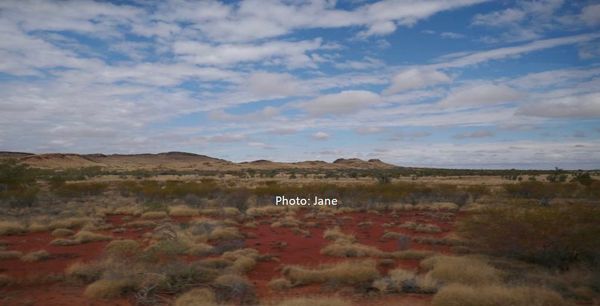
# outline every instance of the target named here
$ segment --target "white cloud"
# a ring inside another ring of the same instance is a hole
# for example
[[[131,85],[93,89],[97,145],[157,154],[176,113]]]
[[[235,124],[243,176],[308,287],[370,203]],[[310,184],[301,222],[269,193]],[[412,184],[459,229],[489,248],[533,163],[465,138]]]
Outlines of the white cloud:
[[[600,4],[593,4],[595,5],[590,5],[585,7],[582,9],[581,18],[587,25],[591,26],[595,26],[600,25]]]
[[[554,99],[531,102],[519,108],[516,113],[519,115],[550,118],[600,118],[600,93],[593,93],[584,95],[568,96]]]
[[[248,76],[244,84],[250,92],[259,96],[266,97],[289,96],[293,96],[300,95],[308,91],[294,76],[288,73],[279,73],[255,72]]]
[[[484,83],[482,84],[468,84],[452,90],[446,97],[439,102],[439,105],[443,107],[475,107],[499,104],[516,101],[522,97],[522,94],[511,88],[505,85],[500,85]]]
[[[320,96],[310,101],[301,103],[297,106],[314,116],[318,116],[330,114],[345,114],[352,113],[376,104],[382,100],[378,95],[370,91],[356,90],[350,90],[337,93]]]
[[[371,57],[365,57],[364,59],[356,61],[351,61],[335,62],[334,65],[336,68],[341,69],[362,70],[380,68],[385,65],[382,61]]]
[[[245,122],[252,121],[257,121],[272,120],[276,116],[280,115],[280,109],[275,107],[267,106],[261,110],[240,115],[233,115],[228,113],[223,110],[216,110],[209,113],[209,117],[214,120],[227,121]]]
[[[462,67],[474,65],[492,60],[497,60],[517,56],[528,53],[545,49],[591,41],[600,38],[600,33],[593,33],[591,34],[584,34],[539,40],[517,46],[499,48],[490,50],[467,53],[462,52],[455,55],[448,55],[442,58],[443,62],[429,66],[436,69]]]
[[[477,14],[473,19],[473,25],[498,26],[502,26],[513,25],[514,23],[522,21],[526,17],[526,13],[519,9],[514,8],[511,8],[500,11],[498,11],[486,14]]]
[[[316,140],[325,140],[330,138],[330,135],[327,133],[320,131],[318,131],[312,135],[312,138]]]
[[[396,31],[396,26],[394,22],[392,21],[384,21],[382,22],[378,22],[373,24],[369,26],[369,28],[365,31],[360,32],[359,35],[360,37],[379,36],[387,35]]]
[[[355,129],[356,133],[364,135],[369,134],[375,134],[380,132],[384,130],[380,127],[372,126],[362,126]]]
[[[395,31],[396,25],[411,26],[420,21],[440,12],[484,2],[486,0],[457,0],[453,1],[433,0],[425,2],[385,0],[374,3],[368,3],[357,7],[353,10],[345,10],[336,8],[335,1],[320,0],[316,1],[280,1],[249,0],[236,4],[229,5],[210,1],[193,2],[189,1],[172,1],[160,6],[160,13],[155,17],[159,20],[187,22],[204,36],[216,41],[234,42],[249,41],[271,38],[287,34],[298,29],[315,28],[335,28],[357,26],[368,28],[359,34],[364,37],[371,35],[386,35]]]
[[[450,76],[443,72],[432,69],[422,68],[409,68],[398,73],[392,78],[390,86],[383,92],[386,94],[393,94],[408,90],[418,89],[445,83],[449,83],[453,80]]]
[[[566,0],[539,0],[537,1],[517,1],[512,7],[494,12],[478,14],[473,18],[473,25],[497,28],[502,30],[499,35],[493,36],[488,35],[483,37],[484,42],[496,43],[500,41],[505,42],[512,42],[538,39],[553,30],[568,31],[575,31],[586,25],[581,19],[585,20],[585,17],[574,13],[572,7],[581,7],[583,3],[578,3],[574,1],[568,5]],[[582,9],[585,13],[586,8]]]
[[[486,130],[475,130],[477,131],[466,132],[455,135],[454,138],[460,139],[471,138],[484,138],[491,137],[495,135],[494,132]]]
[[[178,41],[174,43],[173,48],[174,53],[181,59],[191,63],[202,65],[229,65],[238,63],[275,60],[282,60],[285,65],[291,67],[316,67],[306,52],[317,50],[321,45],[321,39],[316,39],[292,42],[282,41],[271,41],[258,44],[241,43],[233,44],[213,44],[196,41]]]
[[[519,168],[552,169],[556,166],[568,169],[595,169],[600,161],[597,153],[600,149],[600,143],[591,141],[586,142],[582,141],[500,141],[489,142],[479,141],[465,146],[460,144],[438,143],[412,144],[408,146],[399,146],[392,144],[388,147],[381,147],[373,156],[399,165],[410,166],[425,166],[430,167],[435,166],[465,168]]]

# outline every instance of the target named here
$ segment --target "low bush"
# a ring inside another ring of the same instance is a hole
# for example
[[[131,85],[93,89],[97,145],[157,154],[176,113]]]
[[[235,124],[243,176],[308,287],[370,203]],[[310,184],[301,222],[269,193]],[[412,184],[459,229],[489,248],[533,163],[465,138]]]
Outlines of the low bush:
[[[244,277],[236,274],[225,274],[218,277],[214,280],[213,285],[215,288],[218,300],[223,300],[227,301],[232,300],[238,300],[243,305],[251,305],[257,303],[257,299],[254,286],[251,281]]]
[[[55,237],[65,237],[73,235],[75,232],[72,230],[64,228],[57,228],[51,232],[51,235]]]
[[[424,260],[420,264],[422,268],[429,270],[429,275],[433,278],[444,283],[459,283],[469,285],[482,285],[499,283],[501,280],[501,272],[488,264],[482,260],[470,257],[444,256],[435,256]]]
[[[71,218],[67,218],[55,220],[51,222],[50,223],[48,227],[51,229],[65,228],[70,229],[77,228],[81,228],[87,225],[94,223],[94,219],[87,217],[69,217]]]
[[[138,255],[141,250],[141,246],[137,241],[129,239],[124,239],[122,240],[114,240],[108,243],[105,248],[105,253],[111,256],[124,258],[131,257]]]
[[[61,246],[69,246],[82,244],[80,243],[82,242],[72,239],[58,238],[53,240],[49,243],[52,245]]]
[[[379,272],[377,268],[375,260],[365,260],[361,261],[348,261],[342,262],[332,265],[313,268],[307,268],[299,266],[285,266],[282,272],[284,276],[295,286],[314,283],[325,283],[355,285],[363,283],[370,283],[379,276]]]
[[[74,240],[80,243],[84,243],[100,241],[105,241],[110,240],[113,238],[111,236],[107,236],[102,234],[95,233],[88,231],[82,230],[75,234],[73,237]]]
[[[343,241],[341,242],[336,241],[336,242],[330,244],[321,249],[320,253],[324,255],[340,257],[377,257],[384,256],[386,253],[380,250],[375,247],[364,245],[356,243],[351,243]]]
[[[337,226],[332,229],[328,229],[324,231],[323,237],[328,240],[343,241],[353,242],[357,239],[353,236],[355,235],[347,234],[343,233],[339,227],[340,226]]]
[[[22,224],[18,222],[12,221],[0,221],[0,236],[5,235],[11,235],[20,234],[26,232],[26,227]]]
[[[276,291],[280,290],[284,290],[288,289],[292,287],[292,285],[290,281],[284,278],[275,278],[277,279],[273,279],[268,283],[268,287],[272,290],[276,290]]]
[[[196,288],[186,292],[178,297],[175,301],[174,306],[215,306],[217,305],[215,293],[211,289],[205,288]]]
[[[93,262],[91,263],[75,262],[65,269],[65,274],[69,279],[74,280],[79,282],[88,283],[98,280],[101,276],[103,271],[105,270],[105,266],[103,262]]]
[[[40,250],[38,251],[34,251],[26,254],[21,257],[20,259],[25,262],[33,262],[48,259],[51,257],[51,254],[45,250]]]
[[[0,250],[0,260],[13,259],[19,258],[23,255],[21,251],[14,251],[16,250],[10,251],[4,251]]]
[[[210,232],[209,237],[210,240],[231,240],[238,239],[242,238],[242,235],[241,235],[236,227],[218,227],[216,228]]]
[[[87,297],[94,298],[112,298],[120,296],[129,291],[135,289],[135,284],[131,280],[123,279],[101,279],[92,283],[86,287],[83,294]]]
[[[277,306],[350,306],[353,304],[349,301],[338,297],[303,297],[299,298],[293,298],[286,300],[280,302],[275,305]]]
[[[493,207],[479,210],[465,217],[459,225],[459,233],[466,238],[483,252],[520,259],[552,267],[566,268],[574,262],[582,261],[597,265],[600,255],[600,207],[593,205],[554,205],[549,207],[508,205],[501,207]]]
[[[0,288],[8,286],[12,284],[14,280],[9,276],[5,274],[0,274]]]
[[[168,216],[166,212],[162,211],[150,211],[142,214],[141,217],[143,219],[163,219],[168,218]]]
[[[558,293],[543,288],[521,287],[507,287],[495,285],[489,286],[468,286],[457,284],[453,284],[442,288],[434,297],[432,301],[432,306],[559,306],[568,305]]]
[[[67,183],[59,184],[51,186],[51,190],[57,195],[61,197],[70,198],[82,197],[87,196],[96,196],[101,194],[105,192],[109,186],[107,183],[95,182],[84,182],[80,183]]]

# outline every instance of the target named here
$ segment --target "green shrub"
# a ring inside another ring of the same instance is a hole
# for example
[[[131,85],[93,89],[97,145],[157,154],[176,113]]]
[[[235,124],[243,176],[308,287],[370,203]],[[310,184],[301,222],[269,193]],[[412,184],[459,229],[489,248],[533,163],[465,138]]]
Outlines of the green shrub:
[[[600,207],[589,205],[569,205],[545,207],[538,206],[532,207],[511,206],[488,208],[471,214],[462,220],[459,226],[459,232],[484,251],[494,255],[501,255],[526,260],[548,266],[565,268],[571,263],[578,261],[597,262],[600,256]]]

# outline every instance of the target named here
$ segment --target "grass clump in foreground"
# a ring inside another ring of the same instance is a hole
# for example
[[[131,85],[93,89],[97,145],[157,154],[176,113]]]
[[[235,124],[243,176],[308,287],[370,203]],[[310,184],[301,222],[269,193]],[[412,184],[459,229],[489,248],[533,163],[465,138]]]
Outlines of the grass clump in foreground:
[[[12,221],[0,221],[0,236],[7,235],[13,235],[20,234],[26,232],[26,229],[24,225],[18,222]]]
[[[37,250],[39,251],[34,251],[26,254],[21,257],[20,259],[25,262],[33,262],[48,259],[52,256],[51,255],[48,251],[44,250]]]
[[[178,297],[175,301],[174,306],[215,306],[217,305],[215,293],[211,290],[207,288],[196,288],[186,292]]]
[[[65,246],[69,246],[92,242],[105,241],[112,240],[113,237],[101,234],[95,233],[85,230],[81,230],[70,238],[59,238],[55,239],[50,242],[51,245]]]
[[[389,271],[387,276],[383,278],[375,280],[371,286],[383,293],[435,293],[439,286],[439,282],[433,279],[428,275],[418,275],[414,272],[398,268]]]
[[[280,302],[275,305],[277,306],[351,306],[352,303],[344,299],[337,297],[306,297],[302,298],[293,298],[286,300]]]
[[[100,279],[87,286],[84,292],[84,296],[92,298],[111,298],[120,296],[126,292],[135,289],[135,284],[132,280],[124,279]]]
[[[142,305],[153,304],[164,294],[179,296],[175,305],[223,305],[229,303],[245,305],[255,305],[257,300],[253,285],[243,275],[252,269],[260,258],[259,251],[252,249],[241,249],[225,252],[218,258],[205,259],[195,262],[187,262],[178,256],[189,253],[190,246],[194,245],[186,233],[176,226],[163,226],[164,231],[177,231],[178,235],[172,236],[156,234],[151,245],[144,248],[136,240],[114,240],[106,245],[104,255],[100,261],[85,263],[77,263],[66,269],[67,279],[81,283],[88,284],[84,292],[85,296],[93,298],[110,298],[129,294],[135,297],[137,303]],[[197,291],[189,290],[193,288],[213,288],[216,304]],[[199,300],[207,302],[202,304]]]
[[[445,284],[452,283],[459,283],[469,285],[482,285],[495,284],[502,281],[501,272],[480,259],[465,256],[461,257],[453,256],[436,256],[425,259],[420,263],[421,267],[429,271],[428,275],[437,280]]]
[[[23,255],[21,251],[18,251],[14,250],[12,251],[0,251],[0,260],[9,259],[13,259],[21,257]]]
[[[496,285],[484,286],[469,286],[458,284],[451,284],[441,289],[434,297],[432,301],[432,306],[558,306],[569,305],[558,293],[542,288],[528,287],[508,287]]]
[[[72,230],[65,228],[57,228],[51,232],[51,235],[55,237],[67,237],[73,235],[75,232]]]
[[[314,283],[326,283],[349,285],[359,285],[365,283],[369,283],[380,276],[374,260],[363,260],[361,261],[346,261],[331,265],[314,268],[307,268],[299,266],[288,266],[284,267],[283,272],[284,277],[289,280],[293,286],[297,286]]]

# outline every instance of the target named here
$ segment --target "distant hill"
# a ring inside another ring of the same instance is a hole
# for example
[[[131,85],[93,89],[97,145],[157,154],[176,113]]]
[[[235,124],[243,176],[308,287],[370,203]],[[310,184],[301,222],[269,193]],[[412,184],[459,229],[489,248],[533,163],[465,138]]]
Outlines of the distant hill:
[[[158,169],[181,170],[220,170],[225,171],[247,169],[265,170],[276,169],[388,169],[398,168],[397,166],[383,162],[377,159],[371,159],[367,161],[355,158],[345,159],[338,159],[331,163],[323,161],[307,161],[288,163],[264,160],[236,163],[225,160],[197,154],[182,152],[169,152],[154,154],[89,154],[55,153],[37,154],[18,152],[0,152],[0,159],[14,158],[34,168],[59,169],[94,167],[100,167],[112,170],[154,170]]]

